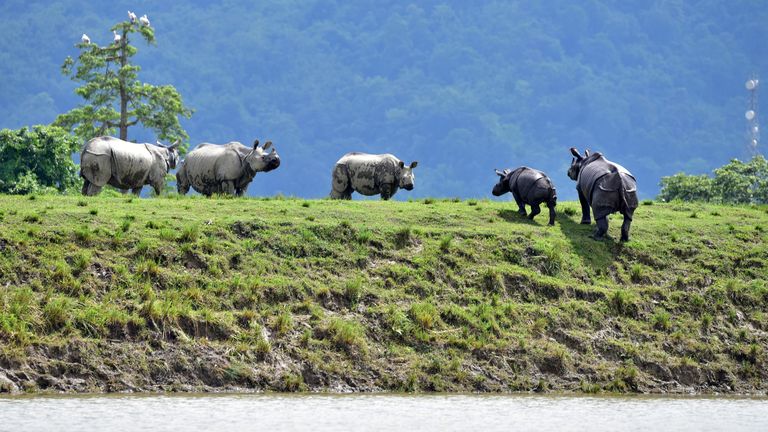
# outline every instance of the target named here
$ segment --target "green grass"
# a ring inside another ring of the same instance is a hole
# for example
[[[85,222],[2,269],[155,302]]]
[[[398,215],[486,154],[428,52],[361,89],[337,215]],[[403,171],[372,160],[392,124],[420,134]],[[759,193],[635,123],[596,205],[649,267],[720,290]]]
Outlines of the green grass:
[[[704,377],[692,386],[707,390],[707,377],[730,376],[729,391],[765,390],[768,298],[768,215],[765,208],[650,202],[637,209],[629,243],[619,243],[620,218],[611,218],[608,241],[597,242],[588,238],[595,226],[581,225],[578,203],[559,203],[556,226],[548,227],[542,215],[533,223],[516,216],[514,203],[430,198],[408,202],[265,199],[69,197],[39,195],[35,198],[0,196],[0,363],[10,358],[52,369],[61,346],[85,344],[83,363],[133,370],[132,356],[113,358],[111,350],[129,351],[138,356],[196,349],[217,354],[203,357],[223,380],[241,385],[293,390],[320,388],[331,382],[357,382],[388,390],[504,391],[646,391],[680,376]],[[306,377],[327,377],[319,383]]]

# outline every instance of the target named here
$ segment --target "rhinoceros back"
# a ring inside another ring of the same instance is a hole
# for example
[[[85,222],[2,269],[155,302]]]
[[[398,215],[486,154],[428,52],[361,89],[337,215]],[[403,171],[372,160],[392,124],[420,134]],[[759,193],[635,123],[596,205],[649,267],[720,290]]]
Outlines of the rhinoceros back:
[[[520,167],[513,171],[509,177],[509,185],[511,190],[516,191],[525,202],[530,203],[538,197],[542,195],[550,196],[550,191],[554,194],[554,189],[546,175],[542,171],[527,167]]]
[[[346,167],[345,171],[349,177],[352,188],[360,194],[369,196],[381,193],[381,184],[392,184],[397,185],[397,179],[398,165],[401,160],[390,154],[370,154],[353,152],[345,155],[337,162],[337,167],[342,166]]]
[[[101,186],[109,182],[120,187],[130,188],[142,186],[148,175],[154,161],[154,157],[145,144],[139,144],[128,142],[112,137],[99,137],[93,139],[86,144],[81,155],[81,174],[95,184]]]
[[[578,184],[590,204],[594,207],[614,207],[616,204],[610,196],[605,194],[596,194],[606,200],[605,202],[599,202],[595,201],[595,191],[599,189],[606,192],[621,192],[622,207],[633,209],[638,206],[636,180],[628,170],[619,164],[609,161],[600,155],[594,161],[589,163],[581,170],[578,180]]]
[[[199,191],[208,190],[218,190],[219,183],[224,180],[232,180],[241,176],[243,170],[241,160],[252,150],[238,142],[231,142],[223,145],[204,143],[200,144],[188,154],[184,162],[187,177],[191,185]]]

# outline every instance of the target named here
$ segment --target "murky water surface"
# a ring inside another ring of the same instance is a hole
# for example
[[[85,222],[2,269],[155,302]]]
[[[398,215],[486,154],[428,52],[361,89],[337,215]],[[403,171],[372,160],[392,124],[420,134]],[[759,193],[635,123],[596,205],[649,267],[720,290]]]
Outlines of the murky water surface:
[[[272,431],[297,430],[320,431],[354,430],[379,431],[490,431],[645,430],[694,431],[768,431],[768,399],[762,398],[532,396],[524,395],[314,395],[234,395],[125,395],[0,397],[0,431],[188,431],[251,430]]]

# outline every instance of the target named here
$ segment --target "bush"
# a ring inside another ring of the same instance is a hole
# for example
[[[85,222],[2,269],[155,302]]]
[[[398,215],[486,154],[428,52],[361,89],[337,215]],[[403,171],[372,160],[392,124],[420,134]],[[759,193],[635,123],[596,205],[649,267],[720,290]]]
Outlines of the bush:
[[[24,127],[17,130],[4,129],[0,131],[0,160],[4,161],[0,172],[0,193],[27,194],[41,192],[51,188],[58,191],[74,190],[79,183],[77,166],[71,158],[71,154],[78,151],[80,146],[79,141],[63,129],[58,127],[38,125],[31,128]]]
[[[726,203],[742,204],[755,203],[768,203],[768,162],[763,156],[759,155],[746,163],[734,159],[725,166],[715,169],[713,178],[706,175],[688,175],[681,173],[671,176],[663,177],[660,184],[662,188],[659,198],[666,201],[678,200],[689,201],[716,201]]]

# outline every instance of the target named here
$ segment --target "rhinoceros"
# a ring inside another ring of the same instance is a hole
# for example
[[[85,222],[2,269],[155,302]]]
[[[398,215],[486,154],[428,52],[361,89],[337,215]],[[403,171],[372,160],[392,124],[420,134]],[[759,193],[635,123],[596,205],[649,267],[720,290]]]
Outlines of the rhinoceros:
[[[555,186],[549,177],[541,171],[526,167],[520,167],[513,170],[506,169],[503,171],[495,170],[496,174],[500,177],[499,182],[493,187],[492,194],[495,196],[499,196],[511,191],[514,199],[518,207],[518,212],[525,217],[526,213],[525,204],[531,205],[531,212],[529,216],[530,221],[541,212],[540,205],[545,202],[549,210],[549,225],[554,225],[555,219],[555,209],[557,197]]]
[[[157,194],[161,193],[165,184],[165,177],[169,170],[175,168],[179,157],[178,150],[179,141],[168,147],[146,143],[131,143],[114,137],[102,136],[91,139],[83,148],[80,161],[80,175],[84,180],[82,195],[94,196],[100,192],[104,185],[108,184],[122,190],[130,189],[133,193],[138,195],[144,185],[151,185]]]
[[[369,154],[357,152],[352,152],[346,154],[336,162],[332,174],[332,188],[330,194],[331,199],[350,199],[353,191],[368,196],[380,194],[382,199],[387,200],[393,196],[399,188],[411,191],[414,187],[414,178],[413,170],[419,162],[414,161],[408,166],[396,157],[390,154]]]
[[[596,220],[597,228],[592,237],[599,240],[603,238],[607,232],[608,226],[607,215],[620,211],[624,218],[621,230],[621,241],[628,241],[633,214],[638,205],[636,180],[628,170],[622,166],[608,160],[599,152],[590,154],[588,149],[583,157],[575,148],[569,149],[574,157],[567,173],[568,177],[577,182],[577,190],[582,210],[582,224],[590,224],[590,206]]]
[[[238,196],[242,196],[253,179],[257,172],[267,172],[278,168],[280,164],[280,158],[274,148],[269,153],[265,152],[272,146],[272,141],[267,141],[262,148],[258,146],[259,141],[255,140],[252,149],[238,142],[231,142],[222,145],[206,143],[199,144],[193,151],[189,152],[176,175],[178,192],[183,195],[187,193],[192,186],[199,193],[209,196],[215,193],[223,193]]]

